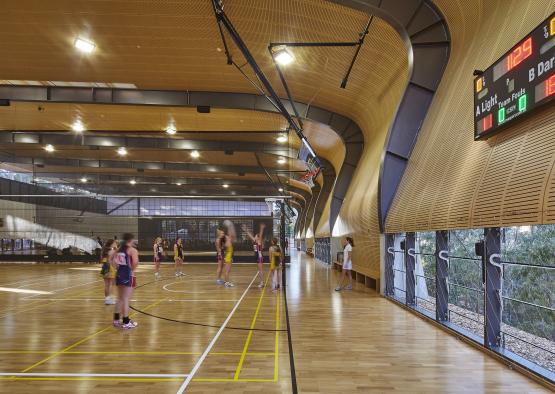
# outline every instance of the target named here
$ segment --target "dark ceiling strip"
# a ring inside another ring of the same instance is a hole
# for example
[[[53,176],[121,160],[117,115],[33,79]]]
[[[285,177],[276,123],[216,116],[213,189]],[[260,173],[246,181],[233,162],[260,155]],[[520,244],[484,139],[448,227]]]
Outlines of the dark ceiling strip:
[[[74,103],[95,104],[136,105],[179,107],[188,107],[202,105],[208,105],[219,108],[240,109],[269,112],[276,113],[275,109],[262,96],[245,93],[207,92],[172,91],[102,88],[61,87],[51,86],[26,86],[0,85],[0,98],[5,98],[13,101]],[[328,125],[345,142],[344,135],[358,135],[361,142],[357,144],[346,144],[345,160],[356,166],[364,148],[364,138],[361,130],[355,122],[346,117],[321,108],[297,102],[296,106],[306,119]],[[351,170],[347,171],[342,167],[337,177],[337,181],[345,178],[345,182],[339,182],[333,189],[333,194],[339,193],[343,195],[347,191],[340,188],[348,188],[352,174]],[[334,203],[330,213],[330,229],[333,227],[341,206]],[[285,106],[290,106],[289,102],[285,101]],[[126,141],[132,141],[133,137],[129,137]]]

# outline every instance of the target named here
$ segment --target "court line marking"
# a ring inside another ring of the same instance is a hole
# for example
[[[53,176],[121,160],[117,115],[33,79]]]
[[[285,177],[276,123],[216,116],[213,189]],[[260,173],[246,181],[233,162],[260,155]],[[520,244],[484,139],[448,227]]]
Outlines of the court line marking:
[[[11,373],[1,372],[0,376],[9,376],[22,377],[26,376],[43,377],[127,377],[134,378],[138,377],[157,378],[167,377],[170,378],[181,378],[189,376],[185,374],[132,374],[104,373],[36,373],[32,372],[28,373]]]
[[[68,351],[63,354],[84,355],[201,355],[201,352],[186,352],[164,351],[124,351],[120,352],[114,351]],[[50,351],[38,351],[14,350],[12,351],[0,351],[0,354],[51,354],[56,352]],[[239,356],[243,353],[237,352],[212,352],[211,355],[230,356]],[[274,356],[274,352],[248,352],[247,355],[252,356]]]
[[[270,276],[270,272],[269,272],[266,279],[263,290],[260,295],[258,303],[253,316],[250,327],[251,331],[249,331],[243,349],[239,362],[238,362],[234,376],[234,380],[238,380],[241,371],[251,339],[253,333],[252,329],[254,329],[261,306],[266,292],[268,281]]]
[[[182,378],[134,378],[112,377],[32,377],[0,376],[0,380],[13,381],[105,381],[128,382],[178,382],[182,381]],[[193,381],[204,382],[240,382],[238,383],[247,382],[273,382],[272,379],[254,379],[247,378],[236,381],[232,378],[194,378]]]
[[[167,302],[226,302],[224,301],[232,302],[236,302],[238,299],[197,299],[199,300],[191,299],[168,299]],[[106,298],[42,298],[39,300],[48,301],[100,301],[104,302]],[[134,299],[130,302],[151,302],[156,300],[150,299]]]
[[[192,379],[204,361],[222,333],[248,292],[254,282],[259,275],[258,270],[253,277],[251,281],[235,305],[228,315],[226,319],[222,324],[220,328],[195,364],[191,371],[187,377],[178,390],[176,394],[182,394],[190,383]]]
[[[274,359],[274,382],[278,382],[279,370],[279,335],[277,331],[276,332],[275,338]],[[279,329],[279,320],[280,316],[279,312],[281,297],[281,292],[282,291],[278,290],[277,298],[276,313],[276,319],[275,330]]]
[[[22,373],[27,372],[32,369],[36,367],[41,365],[57,356],[70,350],[91,339],[96,336],[114,327],[110,325],[76,342],[61,350],[56,352],[48,357],[47,357],[28,367],[21,371]],[[153,303],[145,307],[145,309],[149,309],[157,305],[166,299],[163,299]],[[130,315],[130,317],[136,314],[134,313]]]

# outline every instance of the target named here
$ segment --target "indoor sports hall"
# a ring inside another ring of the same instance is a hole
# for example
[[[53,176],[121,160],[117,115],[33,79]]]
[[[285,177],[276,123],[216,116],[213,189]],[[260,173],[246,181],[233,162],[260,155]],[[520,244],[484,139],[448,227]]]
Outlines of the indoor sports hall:
[[[0,393],[450,393],[550,393],[555,386],[555,0],[3,0],[0,9]]]

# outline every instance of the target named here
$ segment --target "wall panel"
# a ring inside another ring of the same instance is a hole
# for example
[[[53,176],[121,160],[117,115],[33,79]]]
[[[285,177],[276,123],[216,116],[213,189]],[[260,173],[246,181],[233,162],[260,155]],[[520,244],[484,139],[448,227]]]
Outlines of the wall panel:
[[[555,1],[435,0],[449,23],[453,42],[450,61],[405,173],[387,220],[386,231],[391,232],[511,225],[554,221],[555,195],[553,168],[555,157],[555,108],[546,108],[488,140],[473,141],[473,121],[472,70],[486,68],[544,19],[555,9]]]

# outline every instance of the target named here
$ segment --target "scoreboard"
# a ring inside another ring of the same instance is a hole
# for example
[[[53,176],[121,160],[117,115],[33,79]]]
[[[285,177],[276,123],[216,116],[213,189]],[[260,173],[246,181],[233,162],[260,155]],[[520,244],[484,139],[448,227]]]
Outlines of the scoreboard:
[[[523,116],[530,114],[536,109],[554,101],[555,97],[555,12],[497,61],[474,80],[474,139],[487,138]]]

